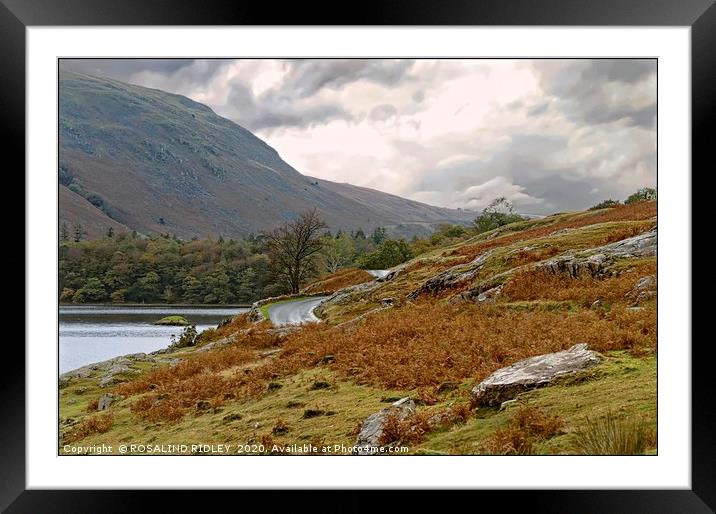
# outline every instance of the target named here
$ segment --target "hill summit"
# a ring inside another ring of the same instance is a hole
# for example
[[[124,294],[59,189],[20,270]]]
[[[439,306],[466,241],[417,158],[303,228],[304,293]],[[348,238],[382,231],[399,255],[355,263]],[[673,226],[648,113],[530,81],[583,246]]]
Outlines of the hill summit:
[[[217,236],[239,237],[278,225],[315,206],[332,230],[371,230],[382,225],[395,237],[429,233],[439,223],[468,223],[475,217],[474,212],[435,207],[374,190],[312,178],[302,174],[285,162],[273,148],[242,126],[218,115],[208,107],[183,96],[111,80],[61,70],[59,85],[59,145],[60,223],[81,223],[90,238],[101,236],[111,227],[115,230],[135,230],[142,234],[173,233],[182,238]]]

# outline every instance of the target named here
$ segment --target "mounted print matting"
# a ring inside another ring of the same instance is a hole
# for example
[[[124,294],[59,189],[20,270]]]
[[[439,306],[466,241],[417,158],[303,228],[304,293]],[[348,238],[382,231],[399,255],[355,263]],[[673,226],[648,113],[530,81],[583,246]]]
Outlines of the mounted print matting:
[[[143,509],[150,494],[189,509],[210,494],[262,490],[346,490],[356,511],[370,489],[456,489],[516,499],[537,512],[712,512],[716,504],[712,409],[705,343],[691,344],[691,168],[706,167],[707,123],[712,119],[716,12],[713,2],[460,2],[365,5],[352,17],[304,6],[262,11],[219,1],[162,3],[1,0],[2,106],[6,156],[16,155],[25,168],[25,349],[7,339],[0,477],[0,506],[10,512],[124,512]]]

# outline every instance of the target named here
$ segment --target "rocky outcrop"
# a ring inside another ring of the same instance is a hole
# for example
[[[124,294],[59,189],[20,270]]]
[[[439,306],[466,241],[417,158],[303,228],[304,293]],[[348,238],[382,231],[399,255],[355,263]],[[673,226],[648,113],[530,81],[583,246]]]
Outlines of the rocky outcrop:
[[[415,414],[416,405],[408,396],[393,403],[388,407],[384,408],[368,417],[362,424],[360,432],[357,437],[353,454],[358,455],[373,455],[377,453],[381,445],[381,437],[383,433],[383,428],[389,415],[395,415],[401,421]]]
[[[321,305],[321,307],[332,305],[341,305],[350,302],[354,295],[366,293],[374,290],[380,287],[381,284],[377,281],[368,282],[348,287],[335,292],[328,297]],[[320,307],[316,310],[320,312]]]
[[[519,361],[508,367],[499,369],[471,390],[472,403],[474,407],[485,406],[497,407],[525,391],[550,385],[561,377],[577,372],[600,363],[600,357],[595,353],[589,350],[587,344],[577,344],[567,350],[538,356]]]
[[[655,256],[657,249],[657,231],[656,227],[646,232],[614,243],[573,254],[567,254],[547,260],[537,265],[537,268],[547,269],[556,274],[567,274],[574,278],[586,275],[599,278],[609,274],[609,268],[617,259]]]
[[[648,275],[639,279],[632,290],[626,294],[626,298],[633,300],[633,305],[637,305],[643,301],[649,300],[655,298],[657,293],[657,279],[655,275]]]
[[[489,250],[468,263],[454,266],[429,279],[416,289],[407,295],[409,299],[415,299],[424,294],[434,294],[446,289],[458,286],[472,280],[483,267],[488,258],[494,253],[494,250]]]
[[[60,388],[65,387],[71,380],[79,378],[88,378],[92,376],[96,377],[98,384],[103,387],[116,383],[117,377],[115,376],[130,373],[140,372],[132,367],[136,362],[157,362],[159,358],[143,353],[138,353],[118,357],[104,361],[87,365],[77,369],[69,371],[60,375],[59,380]]]
[[[503,288],[503,284],[498,286],[494,287],[483,292],[478,294],[475,299],[479,303],[494,303],[501,293]]]

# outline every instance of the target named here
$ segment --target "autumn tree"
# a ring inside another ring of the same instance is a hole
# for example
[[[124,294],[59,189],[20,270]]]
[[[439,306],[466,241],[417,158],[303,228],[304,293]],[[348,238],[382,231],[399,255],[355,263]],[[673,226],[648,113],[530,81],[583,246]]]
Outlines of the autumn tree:
[[[315,258],[322,248],[320,232],[328,227],[320,218],[315,208],[301,214],[295,221],[285,223],[274,230],[262,232],[266,252],[269,257],[273,269],[279,279],[285,283],[291,293],[299,293],[301,284],[315,272]]]
[[[645,187],[640,189],[628,197],[624,202],[627,205],[643,201],[649,201],[657,199],[657,191],[653,188]]]
[[[352,238],[342,232],[335,237],[328,235],[322,237],[321,260],[327,272],[334,273],[339,269],[351,263],[355,250]]]
[[[495,199],[486,207],[482,211],[481,215],[477,217],[474,221],[478,233],[480,233],[495,229],[499,227],[525,219],[521,216],[515,213],[512,203],[504,197],[500,197]]]

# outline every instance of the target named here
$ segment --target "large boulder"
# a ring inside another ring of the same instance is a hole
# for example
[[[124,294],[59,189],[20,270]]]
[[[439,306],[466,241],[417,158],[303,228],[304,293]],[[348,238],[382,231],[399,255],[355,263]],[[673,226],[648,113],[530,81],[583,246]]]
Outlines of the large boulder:
[[[519,361],[508,367],[499,369],[471,390],[473,405],[477,407],[482,406],[499,406],[504,402],[513,398],[522,392],[552,384],[555,380],[566,375],[594,366],[600,362],[600,357],[595,353],[589,350],[587,344],[577,344],[567,350],[538,356]]]
[[[373,455],[377,453],[381,445],[380,441],[385,423],[389,415],[396,415],[399,420],[403,420],[413,415],[416,408],[415,404],[408,396],[393,403],[389,406],[369,416],[362,424],[360,432],[357,437],[353,454],[360,455]]]

